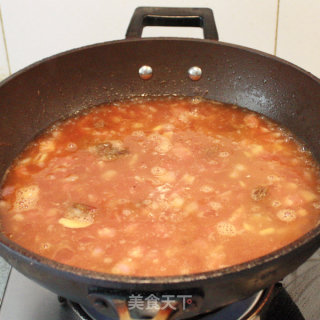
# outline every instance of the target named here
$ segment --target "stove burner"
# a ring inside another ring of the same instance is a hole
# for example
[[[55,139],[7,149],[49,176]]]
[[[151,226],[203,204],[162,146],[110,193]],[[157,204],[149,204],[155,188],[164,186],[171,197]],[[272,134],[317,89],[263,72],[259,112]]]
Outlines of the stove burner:
[[[78,318],[80,320],[98,320],[100,319],[95,319],[91,318],[83,308],[78,304],[73,302],[67,301],[67,303],[70,307],[74,313]],[[105,318],[105,316],[103,320],[108,320]]]
[[[255,320],[260,318],[258,317],[263,308],[267,305],[273,292],[274,286],[259,292],[248,298],[234,303],[218,310],[207,314],[198,315],[193,319],[200,320]],[[112,320],[99,313],[94,309],[84,307],[78,304],[60,297],[59,296],[59,301],[72,310],[74,314],[77,318],[77,320]]]
[[[86,308],[82,307],[80,304],[67,300],[63,298],[59,297],[59,301],[63,303],[66,307],[71,309],[73,313],[77,318],[74,320],[112,320],[111,318],[107,318],[105,315],[97,314],[97,312],[92,310],[91,311]]]

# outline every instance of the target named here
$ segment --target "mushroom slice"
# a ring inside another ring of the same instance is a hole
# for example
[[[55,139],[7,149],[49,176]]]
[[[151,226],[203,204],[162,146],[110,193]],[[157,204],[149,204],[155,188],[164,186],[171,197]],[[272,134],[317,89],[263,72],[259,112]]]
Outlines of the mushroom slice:
[[[96,145],[89,148],[89,151],[96,153],[97,155],[101,157],[105,160],[110,161],[118,159],[129,154],[129,150],[125,148],[121,142],[119,141],[106,141],[106,142],[99,144]]]
[[[264,186],[259,186],[255,188],[254,188],[251,193],[251,198],[255,201],[259,201],[263,199],[267,196],[268,192],[268,187]]]
[[[71,207],[68,208],[66,213],[63,218],[59,218],[59,223],[68,228],[84,228],[90,226],[94,221],[94,215],[96,211],[96,208],[83,204],[78,203],[74,203]]]

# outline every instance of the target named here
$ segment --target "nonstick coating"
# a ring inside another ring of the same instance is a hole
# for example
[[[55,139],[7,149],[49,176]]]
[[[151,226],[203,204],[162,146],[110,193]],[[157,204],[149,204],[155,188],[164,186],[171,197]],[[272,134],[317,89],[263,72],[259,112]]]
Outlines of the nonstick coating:
[[[214,41],[171,38],[145,38],[110,42],[78,49],[52,57],[29,67],[8,78],[0,87],[0,177],[2,177],[12,161],[34,137],[55,121],[69,116],[80,110],[103,103],[143,95],[151,96],[166,95],[201,96],[205,98],[238,105],[262,113],[289,129],[309,147],[316,160],[320,161],[320,82],[315,77],[288,63],[269,55],[249,49]],[[245,297],[276,282],[295,269],[309,257],[319,247],[320,231],[319,226],[299,240],[272,254],[246,263],[221,270],[201,274],[175,277],[136,278],[91,272],[62,265],[38,256],[16,245],[0,234],[0,253],[18,270],[58,294],[85,305],[91,305],[93,293],[126,298],[130,292],[192,294],[197,302],[184,317],[214,309]],[[141,65],[150,65],[153,69],[153,77],[146,81],[139,79],[138,70]],[[199,81],[193,81],[188,78],[187,70],[194,65],[202,68],[203,76]]]

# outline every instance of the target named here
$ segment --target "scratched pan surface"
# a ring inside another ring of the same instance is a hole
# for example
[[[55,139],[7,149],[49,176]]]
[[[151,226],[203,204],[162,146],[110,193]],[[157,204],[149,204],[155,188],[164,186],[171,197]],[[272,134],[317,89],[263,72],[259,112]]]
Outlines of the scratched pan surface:
[[[82,109],[108,102],[140,95],[170,95],[199,96],[245,107],[265,115],[291,130],[310,148],[316,160],[320,161],[320,80],[297,67],[273,56],[250,49],[217,41],[213,17],[196,9],[177,12],[173,9],[153,8],[143,8],[136,11],[127,34],[127,39],[85,47],[57,55],[34,64],[11,76],[0,85],[0,178],[13,160],[34,137],[57,120],[67,117]],[[87,271],[60,264],[37,255],[24,249],[0,234],[0,254],[20,272],[56,293],[98,311],[102,314],[117,318],[116,309],[124,308],[131,292],[183,295],[191,293],[194,302],[187,310],[177,312],[170,317],[185,318],[217,308],[246,297],[274,283],[293,271],[301,264],[320,246],[320,226],[317,227],[293,243],[277,251],[246,263],[206,273],[184,276],[135,278]],[[140,38],[142,27],[146,25],[183,25],[177,16],[182,16],[185,25],[198,25],[204,28],[206,39],[160,38]],[[143,65],[152,66],[153,74],[150,80],[142,80],[137,71]],[[199,66],[202,70],[202,77],[197,81],[191,81],[187,72],[191,66]]]

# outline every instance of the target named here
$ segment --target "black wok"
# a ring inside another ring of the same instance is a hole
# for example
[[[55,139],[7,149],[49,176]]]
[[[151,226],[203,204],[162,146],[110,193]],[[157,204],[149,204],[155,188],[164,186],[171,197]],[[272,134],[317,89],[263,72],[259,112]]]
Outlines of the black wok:
[[[85,108],[137,95],[169,95],[199,96],[245,107],[263,114],[288,128],[308,146],[316,160],[320,162],[320,80],[289,63],[267,54],[238,46],[219,42],[211,10],[207,9],[137,8],[127,32],[127,39],[89,46],[57,55],[34,64],[15,74],[0,84],[0,174],[1,178],[14,159],[35,136],[54,122]],[[20,272],[56,293],[109,316],[116,317],[115,309],[122,310],[122,315],[126,313],[126,302],[131,293],[155,294],[192,295],[192,303],[184,311],[180,302],[179,310],[173,313],[172,317],[186,318],[215,309],[248,296],[276,282],[298,267],[320,246],[320,225],[307,234],[284,248],[263,257],[238,265],[206,273],[183,276],[139,278],[92,272],[63,265],[39,256],[22,248],[0,234],[0,254]],[[160,38],[141,38],[141,31],[144,25],[191,25],[203,27],[206,39]],[[148,80],[142,80],[137,71],[144,64],[153,68],[153,76]],[[191,66],[199,66],[203,72],[200,80],[194,81],[189,78],[187,71]]]

